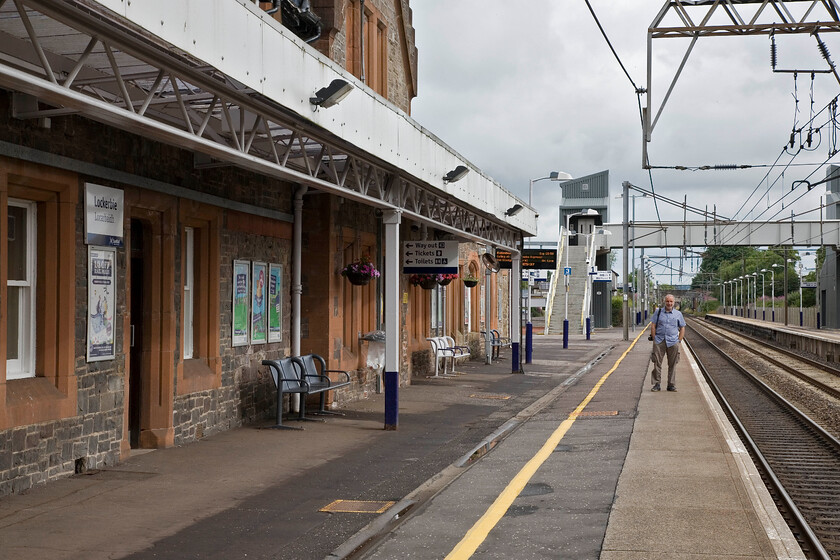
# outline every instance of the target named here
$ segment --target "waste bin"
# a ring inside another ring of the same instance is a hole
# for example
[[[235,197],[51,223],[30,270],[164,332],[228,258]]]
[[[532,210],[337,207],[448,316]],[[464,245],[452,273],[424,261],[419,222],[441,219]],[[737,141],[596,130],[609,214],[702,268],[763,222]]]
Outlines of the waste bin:
[[[366,366],[376,371],[376,394],[382,393],[382,375],[384,370],[385,360],[385,330],[375,330],[360,336],[360,339],[368,342],[368,348]]]

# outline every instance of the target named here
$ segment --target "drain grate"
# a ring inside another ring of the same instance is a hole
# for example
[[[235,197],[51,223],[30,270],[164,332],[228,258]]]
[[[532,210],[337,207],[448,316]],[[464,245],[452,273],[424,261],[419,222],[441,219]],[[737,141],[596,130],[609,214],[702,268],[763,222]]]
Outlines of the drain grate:
[[[470,394],[470,398],[482,399],[503,400],[507,400],[511,398],[511,395],[499,394],[495,394],[486,393],[482,394]]]
[[[323,512],[338,513],[368,513],[379,514],[384,512],[394,504],[394,501],[370,501],[337,499],[319,510]]]
[[[595,417],[614,416],[618,416],[618,411],[584,411],[577,414],[578,417]]]

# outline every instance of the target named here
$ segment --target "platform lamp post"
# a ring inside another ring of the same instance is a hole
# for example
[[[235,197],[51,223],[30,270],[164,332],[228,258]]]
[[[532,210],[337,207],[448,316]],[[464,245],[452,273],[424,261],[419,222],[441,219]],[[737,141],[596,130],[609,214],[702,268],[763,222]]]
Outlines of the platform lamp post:
[[[761,269],[760,273],[762,278],[762,320],[766,322],[766,310],[765,289],[765,280],[766,282],[765,274],[767,271],[767,269]]]
[[[754,304],[753,313],[753,318],[757,320],[757,278],[759,274],[756,270],[751,275],[753,278],[753,300]]]
[[[529,207],[533,207],[533,187],[534,183],[544,180],[559,181],[565,182],[573,179],[571,174],[561,171],[551,171],[548,176],[531,179],[529,181],[529,196],[528,203]],[[528,293],[526,331],[526,340],[532,340],[533,330],[532,321],[531,304],[532,279],[529,270],[528,283]],[[526,343],[526,355],[530,355],[531,345]]]
[[[745,317],[744,309],[745,311],[744,288],[744,276],[741,276],[737,279],[739,280],[740,296],[739,302],[741,309],[740,317]]]
[[[771,322],[775,323],[775,289],[774,268],[781,266],[776,263],[771,265],[771,310],[772,308],[771,317]]]
[[[804,326],[803,307],[803,294],[802,289],[803,273],[803,265],[801,261],[799,263],[799,309],[800,327]]]
[[[730,315],[735,315],[736,290],[735,284],[737,280],[731,279],[726,282],[730,286],[729,291],[730,291],[729,312]]]

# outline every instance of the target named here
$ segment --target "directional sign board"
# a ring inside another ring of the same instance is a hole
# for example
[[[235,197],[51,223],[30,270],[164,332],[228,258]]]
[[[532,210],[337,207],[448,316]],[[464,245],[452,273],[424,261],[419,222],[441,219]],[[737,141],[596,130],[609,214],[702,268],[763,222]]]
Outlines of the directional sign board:
[[[613,276],[612,272],[608,270],[602,271],[598,270],[590,273],[593,282],[610,282],[613,280]]]
[[[564,275],[566,276],[570,276],[572,273],[572,268],[570,267],[564,267]]]
[[[817,286],[817,282],[813,281],[805,281],[801,282],[801,287],[804,288],[816,288]]]
[[[403,272],[409,274],[422,273],[433,274],[457,274],[459,261],[458,241],[405,241],[403,245]]]

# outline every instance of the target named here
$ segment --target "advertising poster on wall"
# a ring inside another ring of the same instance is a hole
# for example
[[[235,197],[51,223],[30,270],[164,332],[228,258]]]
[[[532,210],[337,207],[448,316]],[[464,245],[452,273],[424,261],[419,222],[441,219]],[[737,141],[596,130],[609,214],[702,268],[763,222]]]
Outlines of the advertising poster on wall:
[[[233,267],[232,338],[232,346],[238,346],[247,345],[249,341],[249,308],[250,286],[250,261],[235,260]]]
[[[115,249],[89,246],[88,251],[88,267],[87,362],[110,360],[115,358],[115,337],[114,320],[115,298]]]
[[[268,303],[267,288],[267,265],[263,262],[253,262],[253,284],[252,299],[251,322],[251,344],[263,344],[267,342],[267,326],[268,320],[267,307]]]
[[[283,291],[282,287],[283,269],[282,265],[271,263],[269,267],[268,296],[269,302],[268,325],[268,342],[278,342],[282,340],[282,297]]]

